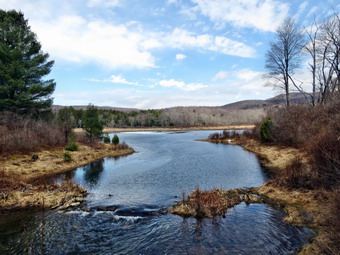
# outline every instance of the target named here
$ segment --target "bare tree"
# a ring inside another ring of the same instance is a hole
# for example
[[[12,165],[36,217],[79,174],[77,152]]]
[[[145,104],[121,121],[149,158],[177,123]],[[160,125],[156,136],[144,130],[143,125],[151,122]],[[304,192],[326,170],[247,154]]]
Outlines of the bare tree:
[[[289,100],[290,84],[294,85],[300,92],[302,88],[298,86],[294,80],[293,77],[295,70],[299,68],[301,59],[300,53],[304,45],[304,37],[302,31],[298,29],[293,19],[287,18],[276,30],[276,40],[270,43],[270,48],[266,54],[266,63],[265,67],[269,70],[267,77],[271,79],[270,83],[275,86],[279,86],[279,87],[284,89],[286,96],[286,104],[289,108]]]
[[[308,95],[311,97],[311,103],[314,107],[317,101],[317,92],[316,94],[317,86],[316,82],[317,72],[317,60],[318,54],[319,38],[320,30],[321,26],[316,23],[315,17],[312,24],[309,29],[305,28],[305,32],[307,36],[308,40],[306,46],[305,44],[304,50],[309,54],[312,59],[312,60],[309,64],[310,70],[312,74],[312,93]]]
[[[321,27],[320,34],[321,32],[320,40],[320,44],[318,52],[318,61],[319,63],[317,76],[319,83],[321,98],[322,103],[326,102],[333,93],[340,90],[340,25],[340,17],[338,13],[335,13],[335,15],[324,23]]]

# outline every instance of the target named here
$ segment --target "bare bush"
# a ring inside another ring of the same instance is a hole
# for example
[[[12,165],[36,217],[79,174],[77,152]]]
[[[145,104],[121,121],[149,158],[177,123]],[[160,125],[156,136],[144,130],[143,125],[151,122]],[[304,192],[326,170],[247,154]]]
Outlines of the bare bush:
[[[123,150],[130,149],[130,147],[124,142],[120,144],[113,144],[113,150]]]
[[[325,250],[326,254],[340,254],[340,247],[339,243],[340,237],[340,223],[339,219],[340,211],[340,191],[339,189],[334,191],[332,196],[328,205],[327,212],[328,218],[327,216],[326,224],[328,225],[328,229],[329,240],[327,243],[321,243],[321,245],[325,247]]]
[[[338,120],[337,128],[327,128],[321,131],[311,142],[307,148],[308,151],[315,170],[318,174],[320,180],[327,186],[332,187],[340,181],[340,117]]]
[[[59,128],[48,123],[40,120],[35,120],[8,112],[4,112],[0,114],[0,155],[19,153],[26,153],[41,150],[39,149],[64,145],[63,134]]]
[[[318,187],[321,182],[319,182],[318,175],[315,169],[311,169],[303,163],[301,158],[296,158],[286,167],[282,171],[278,172],[275,179],[275,183],[281,186],[291,189],[296,189],[303,188],[310,189]]]
[[[299,147],[306,151],[311,165],[310,169],[306,170],[304,165],[297,161],[295,161],[284,170],[278,181],[281,185],[292,188],[316,188],[321,187],[329,189],[340,184],[340,99],[338,96],[330,103],[313,107],[309,107],[301,105],[292,106],[287,109],[278,109],[269,113],[269,115],[273,120],[273,124],[270,135],[271,139],[274,143],[289,146]]]
[[[217,141],[229,139],[239,137],[241,134],[241,132],[236,130],[224,130],[220,133],[216,132],[209,135],[208,139],[215,141]]]

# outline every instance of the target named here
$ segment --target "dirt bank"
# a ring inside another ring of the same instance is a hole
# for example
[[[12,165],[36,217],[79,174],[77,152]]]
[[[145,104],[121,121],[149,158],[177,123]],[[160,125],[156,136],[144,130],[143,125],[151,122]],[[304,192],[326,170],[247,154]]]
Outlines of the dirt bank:
[[[127,155],[133,153],[134,149],[108,144],[96,144],[91,146],[80,143],[78,151],[68,152],[71,156],[71,160],[64,160],[64,153],[66,152],[63,148],[59,148],[52,150],[46,150],[25,155],[15,155],[0,158],[0,210],[26,209],[34,207],[43,208],[54,208],[60,206],[80,205],[79,204],[87,193],[83,188],[71,182],[67,182],[52,185],[47,183],[45,177],[69,171],[76,168],[105,157],[115,157]],[[33,160],[31,155],[37,155],[39,159]]]

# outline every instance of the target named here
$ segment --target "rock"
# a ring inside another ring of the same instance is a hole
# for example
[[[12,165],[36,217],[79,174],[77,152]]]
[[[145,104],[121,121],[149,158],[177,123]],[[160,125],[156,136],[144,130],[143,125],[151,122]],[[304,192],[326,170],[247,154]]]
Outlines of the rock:
[[[32,156],[32,160],[35,161],[39,159],[39,156],[35,154],[33,155]]]
[[[120,216],[137,216],[144,217],[151,216],[155,216],[168,213],[167,212],[167,210],[163,208],[128,208],[124,209],[120,209],[116,211],[116,214]]]
[[[76,207],[80,205],[80,202],[73,202],[75,203],[71,203],[70,206],[71,207]]]
[[[98,206],[94,207],[95,210],[100,211],[116,211],[117,209],[117,207],[115,206]]]
[[[90,208],[86,207],[82,207],[81,209],[86,212],[90,212],[92,210]]]

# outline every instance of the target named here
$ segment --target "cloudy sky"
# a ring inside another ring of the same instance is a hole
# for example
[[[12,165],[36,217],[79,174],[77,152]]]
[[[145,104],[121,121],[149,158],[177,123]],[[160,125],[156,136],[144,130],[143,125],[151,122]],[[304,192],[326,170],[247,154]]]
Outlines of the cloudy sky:
[[[108,0],[0,0],[0,8],[21,10],[29,20],[32,30],[36,33],[44,51],[49,53],[55,64],[49,76],[58,83],[53,95],[55,104],[66,105],[86,105],[90,103],[103,106],[132,107],[144,109],[177,106],[215,106],[247,99],[264,99],[281,93],[264,85],[265,81],[261,78],[264,72],[265,54],[268,48],[269,41],[273,40],[276,27],[288,16],[294,17],[301,26],[309,26],[314,16],[319,20],[323,20],[332,14],[334,9],[339,12],[340,6],[338,0],[313,0],[307,1],[287,0]]]

